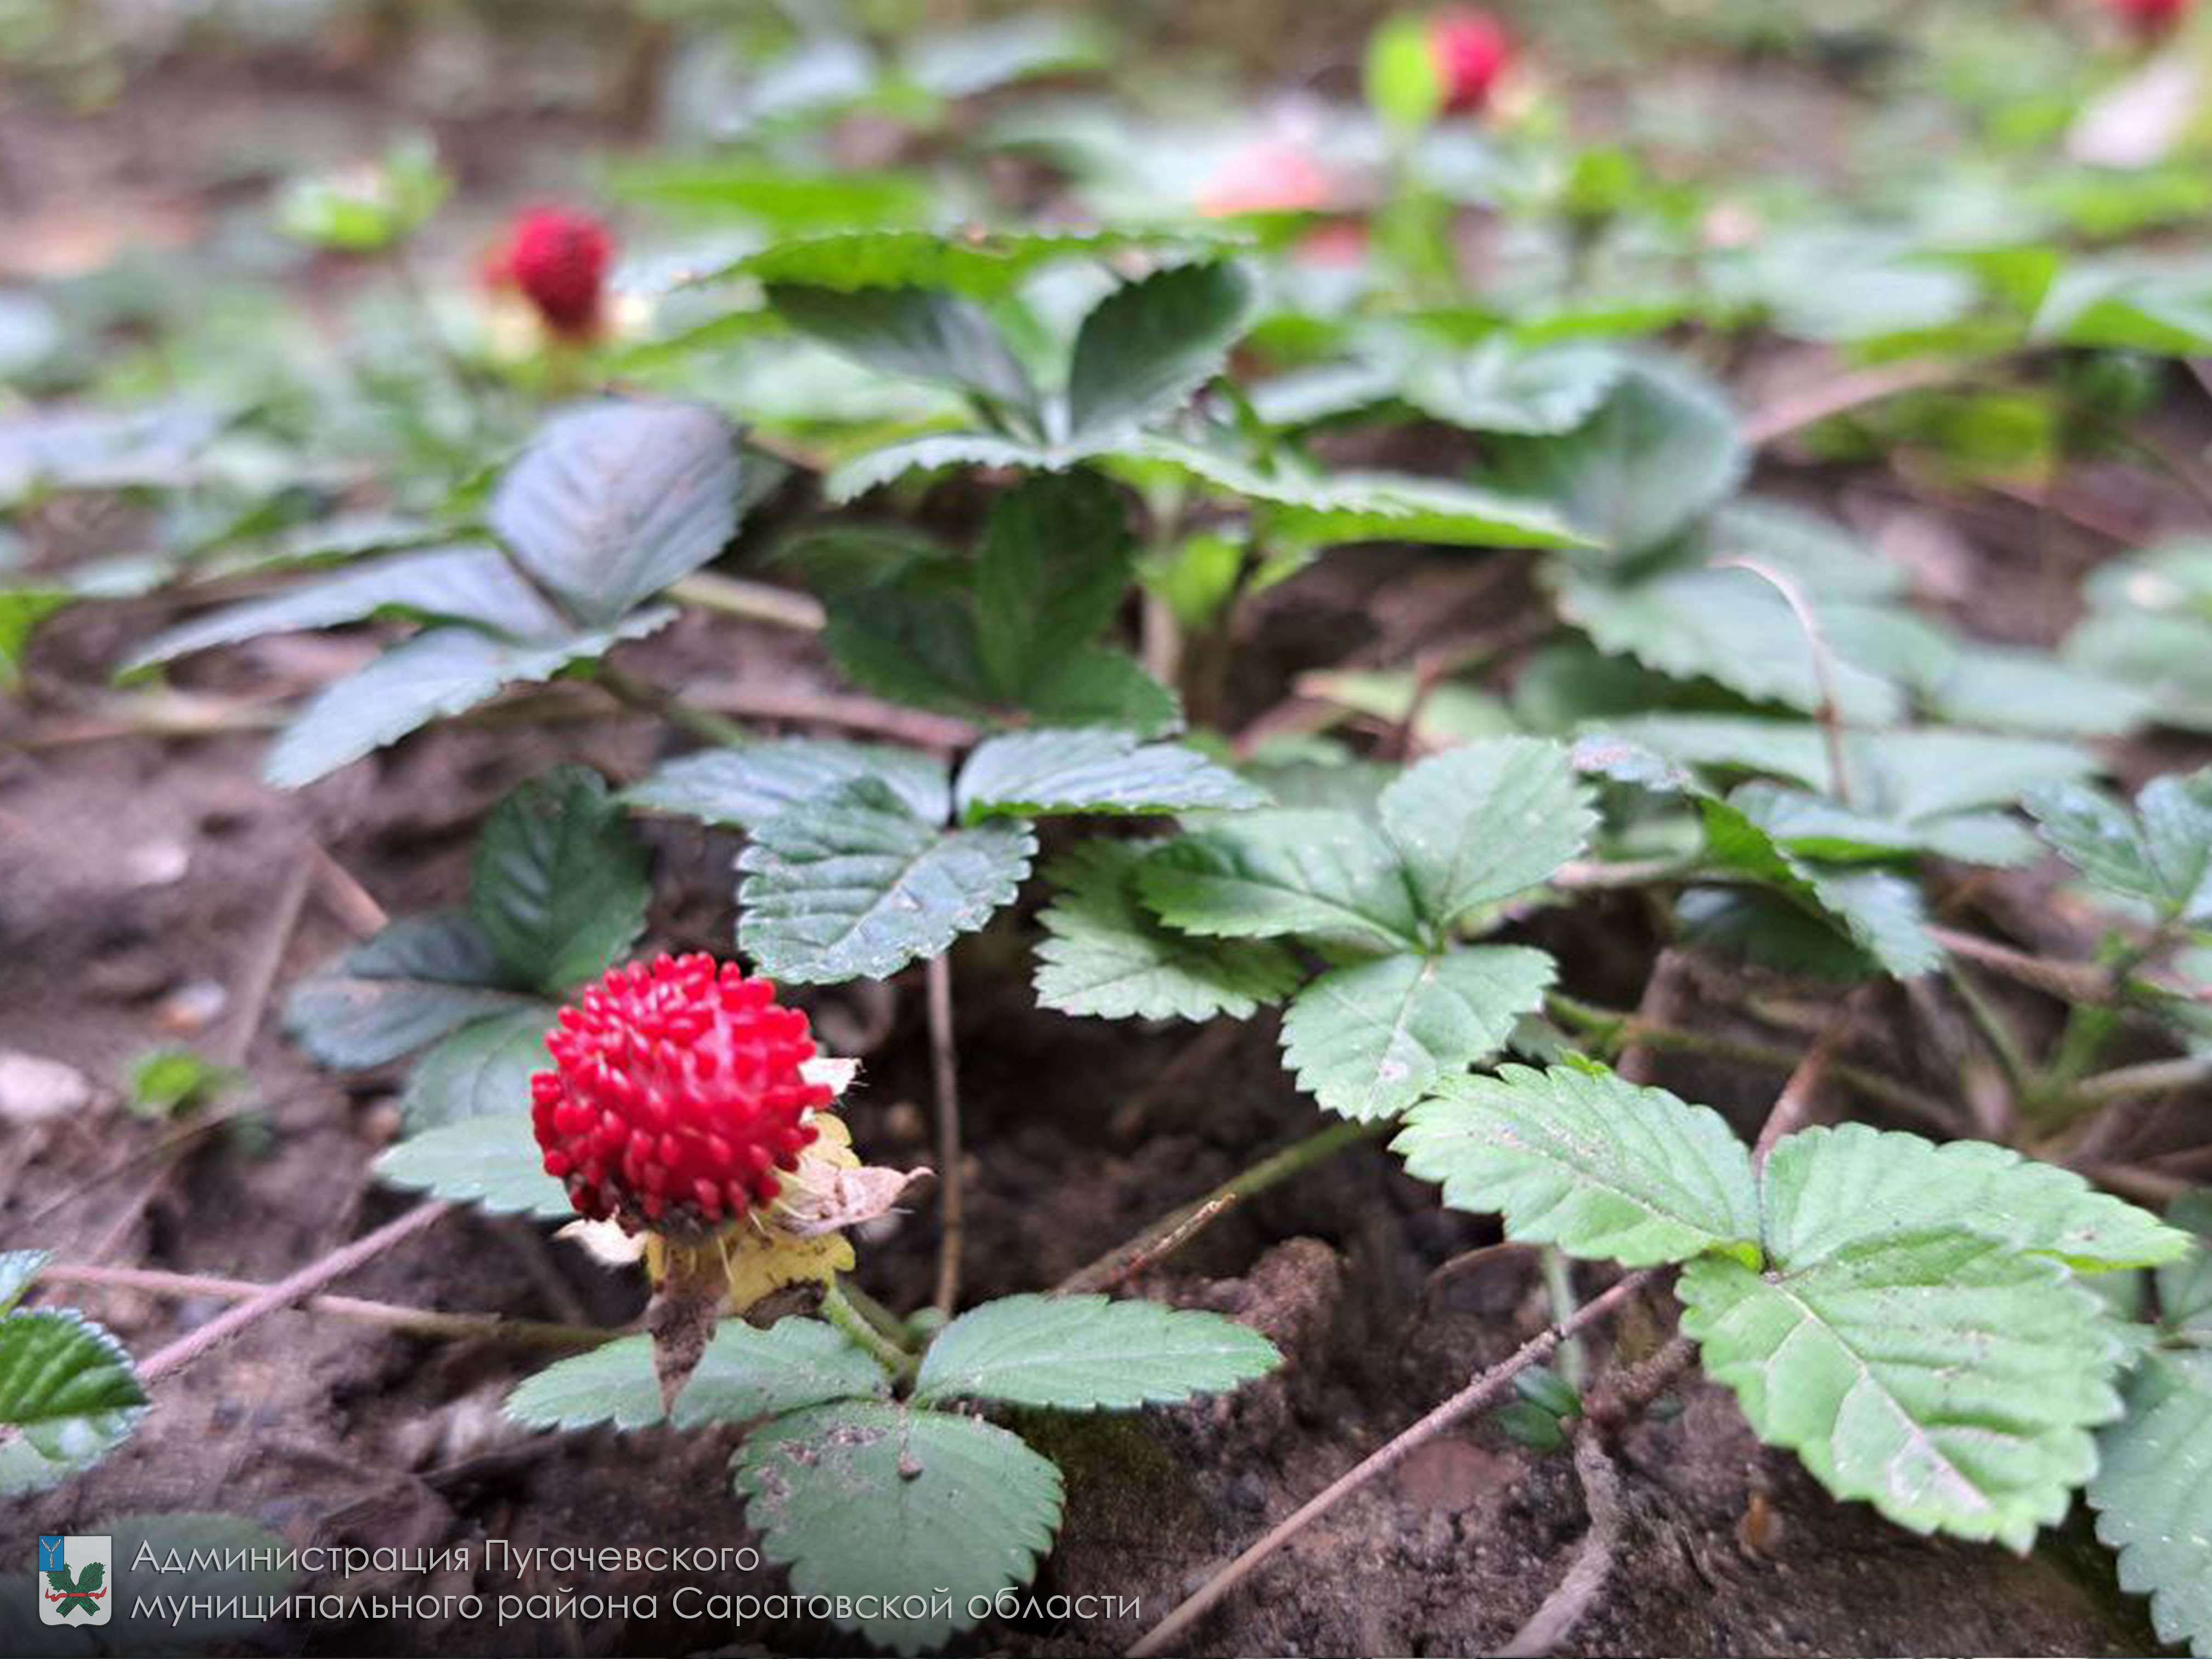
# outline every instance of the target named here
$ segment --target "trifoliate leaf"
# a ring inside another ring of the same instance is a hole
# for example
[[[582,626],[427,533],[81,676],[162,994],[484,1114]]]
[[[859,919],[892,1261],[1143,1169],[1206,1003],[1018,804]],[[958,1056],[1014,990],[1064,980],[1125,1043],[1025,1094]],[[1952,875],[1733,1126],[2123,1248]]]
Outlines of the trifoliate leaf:
[[[1324,1109],[1356,1120],[1370,1121],[1401,1112],[1446,1080],[1498,1051],[1520,1018],[1536,1010],[1555,975],[1555,963],[1547,952],[1515,945],[1455,949],[1436,957],[1396,954],[1327,972],[1300,991],[1282,1018],[1285,1061]]]
[[[2099,1436],[2100,1468],[2087,1489],[2100,1540],[2118,1552],[2120,1583],[2127,1590],[2151,1595],[2154,1626],[2161,1642],[2188,1644],[2199,1659],[2212,1655],[2212,1352],[2156,1353],[2148,1358],[2129,1389],[2128,1413]]]
[[[544,1039],[554,1023],[556,1011],[549,1005],[536,1003],[467,1025],[443,1039],[416,1063],[401,1102],[404,1123],[410,1133],[466,1118],[525,1111],[531,1106],[529,1078],[550,1066]]]
[[[1808,1130],[1781,1141],[1767,1161],[1764,1179],[1769,1207],[1766,1242],[1776,1256],[1793,1262],[1824,1258],[1864,1237],[1965,1224],[2024,1252],[2053,1255],[2077,1271],[2094,1272],[2173,1261],[2188,1249],[2187,1235],[2130,1204],[2096,1190],[2072,1172],[1984,1141],[1933,1143],[1914,1135],[1849,1124]]]
[[[1101,728],[1030,731],[988,739],[969,755],[957,779],[957,800],[963,823],[1006,816],[1036,817],[1080,812],[1146,814],[1257,807],[1267,804],[1266,793],[1192,750],[1173,744],[1140,744],[1134,733]]]
[[[691,817],[750,830],[793,805],[815,799],[856,779],[874,778],[888,787],[915,815],[932,823],[943,823],[951,807],[945,767],[935,757],[914,750],[824,739],[794,738],[772,743],[702,750],[674,759],[616,798],[632,808]]]
[[[0,1321],[0,1493],[11,1496],[43,1490],[99,1462],[128,1437],[145,1413],[149,1401],[128,1352],[109,1332],[69,1309],[12,1312]]]
[[[661,1387],[653,1366],[652,1338],[635,1335],[610,1341],[583,1353],[556,1361],[525,1380],[509,1394],[503,1410],[508,1419],[532,1428],[572,1430],[607,1423],[622,1431],[647,1426],[664,1419]]]
[[[534,1000],[514,988],[485,934],[471,916],[455,912],[398,919],[296,987],[287,1003],[286,1027],[319,1063],[338,1069],[356,1069],[385,1063],[477,1021],[537,1006]]]
[[[723,1320],[673,1409],[672,1421],[682,1429],[713,1423],[742,1423],[837,1400],[881,1397],[888,1394],[890,1382],[883,1367],[835,1327],[819,1319],[787,1316],[764,1330],[737,1319]]]
[[[549,420],[501,481],[489,508],[492,525],[525,568],[562,598],[587,627],[610,628],[646,600],[717,556],[736,531],[744,468],[735,434],[722,416],[702,404],[607,401],[566,410]]]
[[[905,1616],[853,1616],[848,1625],[875,1644],[909,1655],[933,1647],[976,1621],[969,1601],[1030,1581],[1060,1525],[1062,1486],[1057,1468],[1010,1432],[979,1419],[880,1401],[852,1401],[819,1406],[779,1418],[748,1437],[732,1461],[736,1486],[769,1560],[791,1563],[790,1586],[798,1595],[842,1598],[858,1607],[897,1607],[911,1595],[946,1610]]]
[[[1137,869],[1137,889],[1145,903],[1173,928],[1208,937],[1270,938],[1295,933],[1353,933],[1400,950],[1420,945],[1419,920],[1398,856],[1376,830],[1352,812],[1308,809],[1263,809],[1177,838],[1148,854]]]
[[[1545,1072],[1507,1065],[1494,1077],[1455,1077],[1413,1109],[1393,1145],[1413,1176],[1441,1183],[1447,1206],[1476,1212],[1502,1212],[1509,1238],[1555,1244],[1571,1255],[1639,1266],[1686,1261],[1707,1251],[1752,1267],[1760,1261],[1759,1200],[1748,1152],[1724,1120],[1708,1108],[1688,1104],[1664,1090],[1638,1086],[1613,1074],[1559,1066]]]
[[[1424,917],[1443,927],[1473,908],[1532,887],[1583,850],[1596,819],[1562,746],[1545,739],[1510,737],[1483,740],[1435,756],[1408,769],[1381,794],[1380,812],[1384,830],[1401,854]]]
[[[512,975],[555,995],[604,971],[628,951],[642,930],[648,895],[645,853],[622,811],[610,801],[604,779],[587,768],[562,767],[517,787],[493,810],[478,842],[471,882],[471,912]]]
[[[862,778],[792,808],[761,824],[740,858],[738,946],[770,977],[798,982],[836,982],[860,976],[885,978],[914,960],[939,955],[959,933],[981,929],[998,907],[1011,902],[1028,872],[1036,840],[1024,822],[994,823],[945,833],[919,818],[881,781]]]
[[[1077,439],[1101,435],[1170,408],[1217,372],[1244,328],[1253,301],[1252,285],[1239,267],[1224,262],[1171,267],[1125,285],[1103,299],[1082,322],[1074,344],[1067,392],[1068,428]]]
[[[2097,1461],[2091,1431],[2120,1410],[2110,1378],[2121,1350],[2097,1299],[2057,1261],[1958,1228],[1861,1236],[1826,1256],[1802,1261],[1774,1256],[1763,1274],[1722,1255],[1704,1255],[1688,1264],[1677,1283],[1684,1331],[1699,1344],[1705,1373],[1731,1388],[1761,1439],[1796,1450],[1810,1472],[1836,1497],[1867,1500],[1899,1525],[2027,1548],[2039,1525],[2056,1524]],[[1779,1235],[1790,1230],[1787,1201],[1769,1199],[1769,1223]]]
[[[495,1213],[526,1213],[545,1218],[567,1218],[574,1212],[563,1184],[546,1173],[528,1110],[469,1118],[409,1136],[382,1153],[373,1164],[378,1177],[392,1185],[422,1191],[436,1198],[473,1204]]]
[[[1200,940],[1168,928],[1140,903],[1133,884],[1136,867],[1147,848],[1142,842],[1095,840],[1079,845],[1046,872],[1063,890],[1038,919],[1049,936],[1038,945],[1035,985],[1040,1005],[1073,1014],[1109,1018],[1207,1019],[1219,1013],[1240,1019],[1288,994],[1301,976],[1297,961],[1285,947],[1268,940]]]
[[[548,643],[508,643],[468,628],[442,625],[401,642],[365,668],[323,689],[278,737],[264,761],[264,777],[276,788],[297,788],[407,735],[433,720],[465,712],[512,684],[547,680],[573,664],[596,659],[623,641],[648,635],[673,618],[672,610],[639,611],[605,630],[577,634]]]
[[[953,1320],[932,1342],[915,1380],[914,1401],[923,1405],[964,1397],[1066,1410],[1127,1409],[1226,1390],[1274,1370],[1282,1358],[1267,1340],[1238,1322],[1212,1313],[1174,1310],[1141,1300],[1112,1301],[1102,1295],[1020,1295],[987,1304]]]
[[[954,295],[911,285],[845,289],[779,281],[766,287],[768,302],[787,323],[866,368],[888,374],[944,386],[975,398],[986,410],[1011,413],[1033,432],[1040,421],[1038,393],[994,323],[971,302]]]

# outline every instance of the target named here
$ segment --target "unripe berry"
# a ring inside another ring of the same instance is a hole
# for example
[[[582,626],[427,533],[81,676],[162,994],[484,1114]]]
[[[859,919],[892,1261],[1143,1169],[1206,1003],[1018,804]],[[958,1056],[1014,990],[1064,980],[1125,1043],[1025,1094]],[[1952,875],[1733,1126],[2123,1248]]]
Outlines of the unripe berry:
[[[694,1237],[717,1231],[755,1206],[770,1202],[817,1132],[803,1115],[833,1099],[829,1086],[807,1081],[800,1068],[817,1053],[804,1012],[776,1005],[775,986],[699,953],[674,959],[664,954],[651,963],[612,969],[562,1012],[545,1042],[555,1068],[532,1078],[533,1124],[547,1173],[563,1182],[577,1212],[592,1220],[615,1219],[626,1231]]]
[[[1511,36],[1501,21],[1489,12],[1473,8],[1456,8],[1437,14],[1430,24],[1430,46],[1443,88],[1443,108],[1449,114],[1468,114],[1484,108],[1497,82],[1516,54]]]
[[[594,337],[601,327],[605,279],[614,252],[612,238],[602,223],[592,216],[554,207],[539,207],[521,213],[513,223],[506,246],[490,261],[486,272],[494,281],[515,286],[529,299],[550,331],[563,337],[581,340]]]

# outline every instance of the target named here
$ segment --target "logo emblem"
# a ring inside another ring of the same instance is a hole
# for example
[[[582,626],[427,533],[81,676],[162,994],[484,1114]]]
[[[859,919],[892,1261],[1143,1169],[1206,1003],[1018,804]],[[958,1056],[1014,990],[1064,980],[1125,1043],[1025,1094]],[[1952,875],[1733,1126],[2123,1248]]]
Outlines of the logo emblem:
[[[38,1540],[41,1622],[47,1625],[106,1625],[112,1618],[112,1540],[111,1535],[41,1535]]]

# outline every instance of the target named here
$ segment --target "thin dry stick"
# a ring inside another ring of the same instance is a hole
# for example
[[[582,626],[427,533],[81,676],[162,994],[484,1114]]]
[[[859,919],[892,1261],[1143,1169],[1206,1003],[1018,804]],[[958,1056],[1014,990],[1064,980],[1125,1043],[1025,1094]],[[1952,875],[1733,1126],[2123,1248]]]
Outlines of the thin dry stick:
[[[313,1296],[328,1284],[361,1268],[386,1250],[430,1226],[448,1213],[452,1205],[440,1200],[416,1206],[376,1231],[336,1250],[267,1287],[204,1325],[160,1349],[138,1367],[141,1381],[149,1383],[186,1365],[265,1317]]]
[[[462,1340],[481,1339],[531,1346],[568,1348],[592,1346],[627,1334],[624,1330],[542,1322],[498,1315],[447,1312],[336,1294],[319,1294],[299,1304],[307,1310],[412,1334]],[[138,1291],[161,1296],[213,1297],[236,1303],[258,1297],[271,1287],[263,1282],[216,1276],[88,1264],[58,1264],[42,1267],[37,1277],[41,1283]]]
[[[1620,1472],[1603,1446],[1601,1434],[1586,1421],[1575,1436],[1575,1466],[1583,1490],[1590,1523],[1575,1559],[1559,1585],[1498,1652],[1499,1659],[1533,1659],[1551,1653],[1564,1642],[1601,1592],[1613,1568],[1626,1516]]]
[[[1852,803],[1844,741],[1841,713],[1835,692],[1834,661],[1817,612],[1808,596],[1791,577],[1758,561],[1743,557],[1718,561],[1714,568],[1742,569],[1765,581],[1782,597],[1806,638],[1819,701],[1816,712],[1830,765],[1833,793],[1838,801],[1847,806]]]
[[[941,1187],[941,1234],[934,1306],[949,1316],[957,1304],[964,1237],[964,1187],[951,970],[948,951],[929,959],[926,969],[927,1008],[937,1118],[939,1170]]]
[[[1948,953],[1976,963],[2005,976],[2068,1001],[2100,1005],[2112,1000],[2114,990],[2111,975],[2095,964],[2068,962],[2034,956],[1966,932],[1933,925],[1928,930],[1932,940]]]
[[[1848,999],[1822,1030],[1784,1085],[1755,1142],[1752,1155],[1754,1164],[1761,1166],[1778,1141],[1801,1127],[1810,1109],[1835,1054],[1848,1034],[1855,1017],[1856,998]]]
[[[1910,363],[1844,374],[1807,392],[1786,397],[1748,415],[1739,424],[1739,434],[1746,444],[1755,448],[1817,422],[1900,394],[1940,384],[1956,377],[1957,370],[1948,364]]]
[[[1172,1611],[1127,1653],[1131,1659],[1166,1652],[1201,1618],[1279,1549],[1340,1501],[1395,1467],[1412,1452],[1498,1395],[1517,1374],[1545,1358],[1562,1340],[1612,1310],[1653,1282],[1656,1270],[1644,1269],[1628,1275],[1586,1304],[1569,1319],[1552,1326],[1528,1340],[1509,1358],[1481,1372],[1462,1389],[1279,1523]]]

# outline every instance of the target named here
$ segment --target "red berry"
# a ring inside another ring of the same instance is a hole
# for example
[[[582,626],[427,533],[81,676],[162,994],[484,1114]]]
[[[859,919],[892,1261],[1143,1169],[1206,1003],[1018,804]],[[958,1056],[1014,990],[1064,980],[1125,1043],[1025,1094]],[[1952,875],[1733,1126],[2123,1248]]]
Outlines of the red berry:
[[[1481,109],[1516,52],[1511,37],[1499,19],[1482,9],[1462,7],[1437,14],[1430,24],[1430,46],[1443,87],[1443,108],[1448,114],[1467,114]]]
[[[650,964],[614,969],[562,1013],[545,1042],[555,1068],[532,1078],[533,1124],[547,1173],[562,1181],[578,1212],[593,1220],[617,1219],[625,1231],[696,1235],[712,1232],[775,1196],[817,1131],[802,1115],[832,1100],[830,1088],[805,1080],[800,1067],[817,1053],[804,1012],[776,1005],[775,986],[699,953],[673,959],[664,953]]]
[[[2108,9],[2142,36],[2151,37],[2162,34],[2174,27],[2191,7],[2193,0],[2105,0]]]
[[[514,222],[506,247],[490,261],[487,271],[495,280],[512,283],[531,301],[550,331],[565,337],[581,340],[597,333],[600,325],[605,277],[613,254],[613,239],[602,223],[590,216],[558,208],[543,207],[526,210]]]

